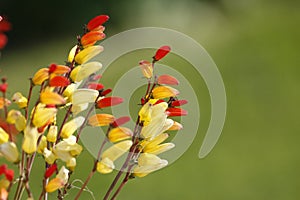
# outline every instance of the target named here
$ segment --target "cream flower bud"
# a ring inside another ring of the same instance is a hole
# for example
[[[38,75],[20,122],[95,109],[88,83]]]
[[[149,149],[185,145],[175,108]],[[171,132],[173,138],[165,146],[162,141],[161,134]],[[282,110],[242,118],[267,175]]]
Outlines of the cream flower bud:
[[[78,117],[77,117],[71,120],[65,124],[64,125],[61,132],[61,137],[64,138],[68,138],[83,124],[85,120],[85,118],[81,116],[80,116]]]
[[[79,89],[75,90],[72,96],[72,102],[75,106],[76,105],[87,103],[91,103],[95,102],[96,98],[98,97],[99,93],[97,90],[90,89],[86,89],[82,88],[84,89]]]
[[[162,144],[148,148],[147,147],[144,151],[145,153],[149,153],[157,155],[169,150],[175,147],[175,144],[171,143],[166,143]]]
[[[69,53],[68,58],[68,62],[70,62],[71,63],[74,59],[77,47],[77,45],[76,45],[73,47],[72,48]]]
[[[111,173],[115,167],[114,163],[113,162],[113,161],[106,157],[107,158],[104,158],[100,161],[97,163],[97,170],[99,173],[106,174]]]
[[[119,127],[111,129],[109,133],[108,132],[108,137],[110,141],[114,143],[117,142],[127,139],[131,138],[132,134],[133,135],[132,131],[128,128],[124,127]]]
[[[0,145],[4,143],[8,142],[9,136],[7,132],[3,129],[0,127]]]
[[[24,116],[22,115],[20,111],[12,109],[12,110],[9,111],[8,114],[6,121],[11,124],[15,124],[16,129],[19,131],[25,130],[24,129],[26,125],[26,120]]]
[[[54,142],[52,143],[56,142],[58,131],[58,127],[54,125],[51,125],[49,128],[47,135],[47,141],[50,142]]]
[[[28,101],[26,97],[25,97],[19,92],[15,93],[12,97],[12,101],[18,105],[20,107],[18,108],[23,108],[27,107],[27,105]]]
[[[27,126],[24,131],[24,138],[22,146],[22,148],[26,153],[30,154],[34,153],[37,149],[37,145],[38,135],[39,135],[36,127]]]
[[[6,158],[9,162],[11,162],[15,163],[19,161],[19,152],[15,143],[11,142],[7,142],[0,145],[0,154]]]
[[[41,136],[37,149],[37,152],[42,154],[44,150],[45,147],[46,149],[47,145],[47,141],[46,136],[42,135],[44,136]]]
[[[103,51],[103,47],[98,45],[94,46],[90,46],[86,48],[81,51],[75,56],[75,60],[78,64],[82,64],[85,63]]]
[[[102,68],[102,64],[99,62],[90,62],[85,64],[84,64],[75,68],[72,72],[70,76],[72,80],[77,82],[81,81],[86,78],[90,76],[91,74],[95,73]]]
[[[117,159],[129,150],[132,144],[132,141],[130,140],[126,140],[121,142],[120,142],[110,147],[106,150],[105,150],[101,156],[103,158],[108,158],[112,161],[115,161]]]
[[[53,164],[55,162],[56,158],[57,157],[53,154],[54,153],[46,148],[45,147],[43,151],[43,155],[45,159],[45,161],[49,164]]]

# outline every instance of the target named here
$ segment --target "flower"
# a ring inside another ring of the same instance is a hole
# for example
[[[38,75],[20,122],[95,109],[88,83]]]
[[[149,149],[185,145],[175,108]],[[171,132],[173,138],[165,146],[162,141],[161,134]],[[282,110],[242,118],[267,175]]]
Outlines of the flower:
[[[103,51],[105,49],[102,46],[98,45],[94,46],[90,46],[84,49],[78,53],[75,57],[75,59],[76,63],[80,64],[84,64],[85,63]]]
[[[115,119],[114,116],[113,116],[109,114],[96,114],[92,116],[91,116],[88,121],[88,124],[94,127],[97,126],[107,126],[112,123],[113,123]]]
[[[159,87],[155,87],[152,92],[153,96],[153,98],[157,99],[161,99],[165,98],[174,97],[178,95],[179,93],[179,91],[174,88],[167,86],[157,86]]]
[[[93,31],[89,32],[82,36],[81,41],[81,45],[85,48],[89,46],[94,45],[96,42],[101,40],[105,38],[105,35],[102,30],[98,31]]]
[[[113,162],[129,150],[129,149],[132,145],[132,141],[130,140],[126,140],[121,142],[120,142],[110,147],[106,150],[105,150],[101,156],[101,160],[97,163],[97,171],[104,174],[110,173],[114,169],[114,165]]]
[[[85,120],[85,118],[81,116],[80,116],[78,117],[77,117],[71,120],[65,124],[64,125],[61,132],[61,137],[64,138],[68,138],[83,124]]]
[[[101,15],[97,16],[90,20],[87,25],[87,29],[91,31],[96,30],[98,30],[102,25],[103,24],[107,21],[109,20],[109,16],[107,15]]]
[[[160,75],[157,79],[158,84],[162,84],[173,85],[178,85],[179,83],[179,82],[175,77],[168,75]]]
[[[66,100],[59,94],[55,92],[53,92],[49,90],[46,90],[42,92],[41,91],[40,98],[41,103],[45,104],[56,105],[61,105],[66,103]]]
[[[27,105],[28,101],[26,97],[25,97],[19,92],[15,93],[12,97],[12,101],[17,104],[19,108],[23,108],[27,107]]]
[[[38,133],[38,131],[36,127],[33,127],[29,125],[25,128],[24,133],[24,138],[22,146],[22,148],[26,153],[31,154],[35,152],[36,152],[37,148]]]
[[[149,79],[150,78],[153,76],[153,67],[152,63],[148,62],[150,61],[143,60],[139,62],[139,65],[141,69],[144,76],[145,77]]]
[[[73,70],[72,71],[70,77],[73,81],[75,81],[79,82],[88,77],[92,74],[96,72],[102,68],[102,64],[99,62],[91,62],[78,66]]]
[[[42,68],[38,70],[35,74],[32,79],[31,78],[33,84],[36,85],[40,85],[49,78],[49,69],[47,68]]]
[[[128,128],[124,127],[119,127],[111,129],[109,133],[108,132],[108,137],[110,141],[114,143],[117,142],[127,139],[131,138],[132,134],[133,135],[132,131]]]
[[[69,177],[69,170],[62,166],[55,178],[50,180],[48,184],[47,184],[45,188],[46,192],[50,193],[56,191],[58,189],[63,188],[65,184],[67,184]]]
[[[98,100],[96,104],[97,108],[103,108],[117,105],[123,102],[124,101],[123,98],[119,97],[104,97],[106,98],[101,98],[103,99]]]
[[[19,152],[15,143],[13,142],[7,142],[0,145],[0,155],[1,155],[9,161],[9,162],[16,163],[19,161]]]
[[[170,52],[171,48],[168,46],[163,46],[159,48],[156,52],[155,56],[153,58],[155,62],[158,61],[164,57]]]

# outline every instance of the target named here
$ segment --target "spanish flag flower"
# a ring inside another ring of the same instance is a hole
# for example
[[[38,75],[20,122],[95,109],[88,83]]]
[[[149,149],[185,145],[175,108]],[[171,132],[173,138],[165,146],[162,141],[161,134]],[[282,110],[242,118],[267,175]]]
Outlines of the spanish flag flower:
[[[82,65],[78,66],[72,70],[71,75],[70,73],[70,78],[74,81],[79,82],[81,81],[100,70],[102,68],[102,64],[99,62],[93,61],[95,62],[89,62]]]
[[[13,163],[17,163],[19,160],[19,152],[17,147],[15,143],[13,142],[5,142],[0,145],[0,156],[2,156],[8,161]]]
[[[77,117],[64,124],[61,132],[61,137],[64,138],[68,138],[83,124],[85,120],[85,118],[81,116],[80,116],[78,117]]]
[[[23,108],[27,107],[27,105],[28,101],[26,97],[25,97],[19,92],[15,93],[12,97],[12,101],[17,104],[19,108]]]
[[[37,148],[37,142],[39,134],[37,128],[29,125],[25,128],[24,133],[24,138],[22,146],[22,148],[26,153],[31,154],[35,152],[36,152]]]
[[[75,59],[76,63],[81,64],[83,64],[87,62],[91,59],[96,56],[104,50],[104,48],[102,46],[98,45],[94,46],[90,46],[84,49],[78,53],[75,57]]]
[[[46,192],[50,193],[55,191],[59,189],[64,187],[67,183],[69,178],[69,170],[62,166],[62,167],[59,171],[59,172],[54,179],[51,179],[48,184],[47,184],[45,188]]]

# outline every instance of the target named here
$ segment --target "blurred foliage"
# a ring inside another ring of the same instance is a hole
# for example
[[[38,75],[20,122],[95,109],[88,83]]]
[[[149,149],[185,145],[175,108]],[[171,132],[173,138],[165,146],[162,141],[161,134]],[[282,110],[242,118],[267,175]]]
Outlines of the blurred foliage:
[[[284,199],[295,200],[300,198],[299,191],[300,183],[298,179],[300,165],[299,146],[299,104],[300,100],[299,87],[300,61],[299,52],[300,42],[299,38],[300,32],[300,2],[295,0],[282,1],[260,0],[246,0],[236,1],[232,0],[198,1],[194,0],[182,1],[159,0],[147,1],[100,1],[96,0],[78,1],[21,1],[1,0],[1,13],[7,14],[15,27],[9,36],[9,47],[2,52],[0,63],[4,75],[9,76],[10,89],[14,91],[21,87],[25,91],[29,88],[22,82],[40,66],[55,62],[63,62],[76,34],[81,31],[80,26],[93,16],[103,13],[109,14],[111,19],[107,26],[109,36],[130,28],[145,26],[154,26],[170,28],[180,31],[192,37],[205,47],[216,63],[223,77],[227,92],[228,104],[227,119],[221,138],[212,153],[203,160],[199,160],[197,155],[210,118],[209,96],[201,77],[194,77],[188,63],[175,59],[166,60],[166,64],[183,69],[185,76],[189,77],[198,94],[201,107],[201,126],[196,139],[190,149],[176,162],[167,168],[142,179],[131,180],[118,199],[132,199],[136,197],[144,199],[199,199],[218,200],[222,199],[240,200],[267,199],[280,200]],[[89,185],[97,199],[102,197],[114,175],[96,175]],[[114,62],[111,68],[121,67],[127,69],[145,57],[141,54],[124,56],[124,61]],[[78,162],[80,170],[75,172],[82,180],[88,173],[87,163],[92,163],[92,158],[85,152]],[[40,183],[37,179],[34,184],[39,191]],[[85,193],[86,199],[92,199],[89,194]],[[107,76],[115,76],[115,72],[110,72]],[[38,171],[40,167],[38,163],[34,166]]]

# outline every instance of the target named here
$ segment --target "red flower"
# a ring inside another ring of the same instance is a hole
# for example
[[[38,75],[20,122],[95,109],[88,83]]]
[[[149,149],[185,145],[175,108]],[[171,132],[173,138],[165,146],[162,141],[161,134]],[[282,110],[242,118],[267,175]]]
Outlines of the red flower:
[[[98,91],[103,89],[104,87],[104,85],[99,83],[89,83],[88,88],[91,89],[98,90]]]
[[[185,116],[189,113],[185,110],[180,108],[169,108],[166,110],[169,117],[176,116]]]
[[[163,46],[159,48],[156,52],[155,56],[153,57],[154,61],[158,61],[164,57],[169,53],[171,49],[170,46]]]
[[[107,21],[108,21],[109,17],[108,15],[101,15],[97,16],[90,20],[87,25],[87,28],[89,31],[96,30],[103,24]]]
[[[189,102],[186,100],[176,100],[172,102],[171,105],[171,106],[176,107],[177,106],[181,106],[186,104]]]
[[[117,127],[122,125],[128,122],[129,120],[130,122],[130,117],[128,116],[125,116],[115,119],[113,123],[112,124],[113,127]]]
[[[98,102],[97,100],[97,107],[99,108],[103,108],[112,106],[117,105],[123,102],[123,98],[117,97],[106,97],[102,99],[101,98]]]
[[[49,82],[49,85],[52,87],[65,87],[69,85],[70,83],[69,79],[63,76],[56,76],[52,78],[51,78]]]
[[[163,75],[159,76],[157,80],[158,84],[174,85],[178,85],[179,83],[179,82],[175,77],[168,75]]]
[[[44,176],[45,178],[49,178],[55,171],[56,173],[57,167],[57,163],[56,165],[55,163],[51,165],[46,171]]]

